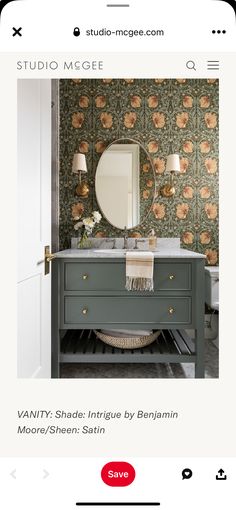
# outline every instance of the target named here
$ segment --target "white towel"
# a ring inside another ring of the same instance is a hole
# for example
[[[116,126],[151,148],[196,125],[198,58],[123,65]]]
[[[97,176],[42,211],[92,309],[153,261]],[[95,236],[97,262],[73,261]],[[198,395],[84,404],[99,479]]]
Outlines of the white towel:
[[[129,292],[130,290],[143,291],[147,290],[149,291],[153,291],[153,276],[154,260],[154,256],[153,252],[126,252],[126,288]]]
[[[129,338],[147,336],[153,334],[153,330],[103,330],[102,328],[101,332],[106,335],[121,338],[125,337]]]

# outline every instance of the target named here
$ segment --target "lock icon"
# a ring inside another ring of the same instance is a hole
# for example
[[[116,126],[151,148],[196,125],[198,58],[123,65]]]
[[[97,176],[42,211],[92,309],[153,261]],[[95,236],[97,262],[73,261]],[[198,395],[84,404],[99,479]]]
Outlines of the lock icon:
[[[75,27],[74,30],[73,35],[76,37],[80,36],[80,29],[77,27]]]

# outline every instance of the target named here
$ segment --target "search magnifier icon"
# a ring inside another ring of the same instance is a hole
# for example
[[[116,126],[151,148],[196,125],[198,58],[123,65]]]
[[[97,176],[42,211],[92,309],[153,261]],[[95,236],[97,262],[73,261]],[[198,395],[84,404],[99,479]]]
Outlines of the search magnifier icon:
[[[196,72],[196,66],[194,61],[190,60],[186,62],[186,65],[187,69],[191,70],[195,70]]]

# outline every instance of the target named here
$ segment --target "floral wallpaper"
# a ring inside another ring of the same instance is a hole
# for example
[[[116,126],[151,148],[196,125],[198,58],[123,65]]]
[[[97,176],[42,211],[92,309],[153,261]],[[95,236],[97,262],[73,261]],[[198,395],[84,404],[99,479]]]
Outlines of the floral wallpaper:
[[[100,157],[107,146],[116,139],[129,137],[139,141],[145,146],[153,162],[154,176],[147,160],[141,164],[141,193],[143,210],[145,201],[151,202],[156,184],[155,201],[150,211],[140,226],[130,231],[131,237],[146,236],[153,227],[158,237],[180,237],[183,247],[206,254],[209,265],[218,265],[218,122],[219,84],[217,79],[101,79],[97,80],[86,79],[60,80],[60,249],[70,247],[70,238],[75,235],[73,217],[88,214],[98,208],[94,186],[96,168]],[[75,193],[78,178],[71,173],[73,155],[76,150],[86,155],[88,173],[85,177],[91,187],[88,199],[80,199]],[[181,174],[175,178],[176,195],[170,199],[161,197],[159,189],[168,180],[165,172],[166,156],[171,153],[179,153],[181,158]],[[97,237],[119,236],[121,232],[103,219],[94,232]]]

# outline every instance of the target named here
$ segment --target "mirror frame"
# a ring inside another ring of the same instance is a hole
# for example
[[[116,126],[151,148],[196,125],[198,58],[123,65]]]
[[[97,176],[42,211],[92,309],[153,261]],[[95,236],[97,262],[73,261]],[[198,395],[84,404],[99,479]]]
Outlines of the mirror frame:
[[[152,171],[153,175],[154,184],[153,195],[152,204],[151,202],[150,208],[146,216],[141,220],[139,224],[135,226],[127,228],[127,231],[130,231],[140,227],[147,219],[149,216],[151,212],[151,210],[153,206],[156,195],[156,185],[155,172],[153,162],[148,152],[141,142],[132,138],[126,137],[122,137],[124,138],[120,138],[116,139],[109,144],[100,156],[96,169],[94,181],[94,187],[97,203],[99,207],[101,213],[103,217],[112,227],[117,229],[118,230],[123,231],[124,229],[118,227],[112,224],[108,219],[103,212],[103,211],[99,202],[96,190],[96,175],[99,163],[105,151],[107,150],[113,145],[120,142],[128,141],[139,145],[140,149],[143,149],[151,166]]]

